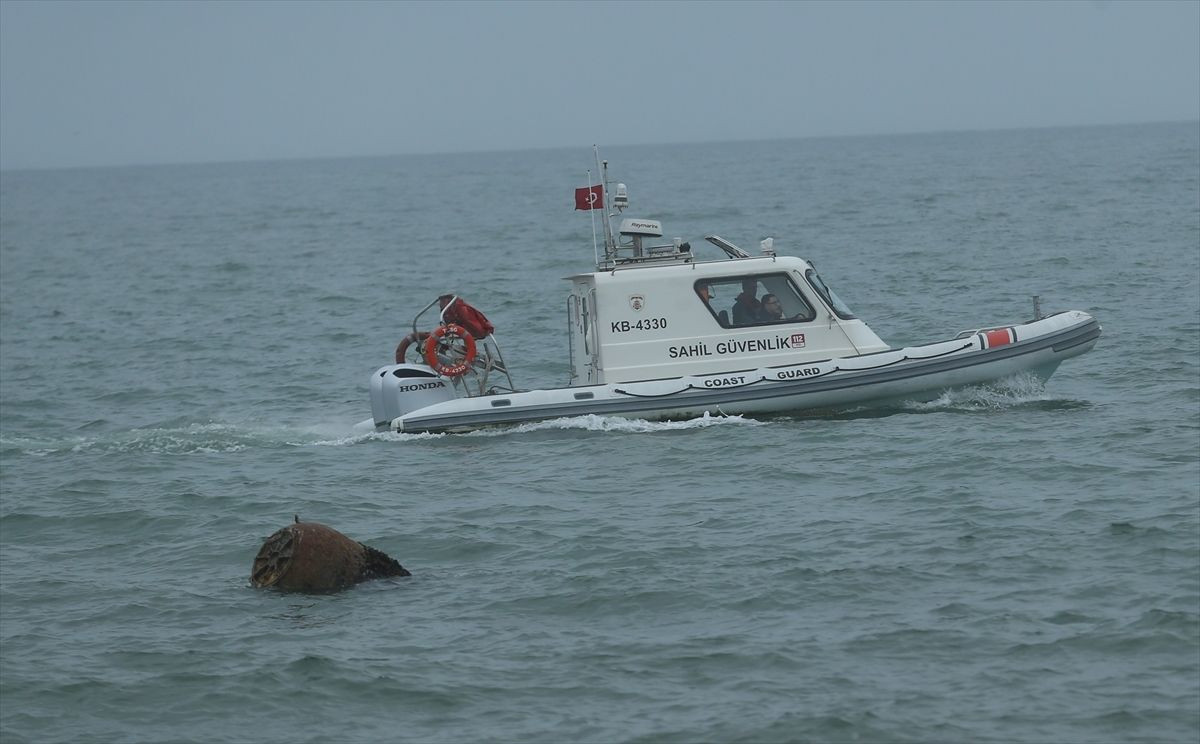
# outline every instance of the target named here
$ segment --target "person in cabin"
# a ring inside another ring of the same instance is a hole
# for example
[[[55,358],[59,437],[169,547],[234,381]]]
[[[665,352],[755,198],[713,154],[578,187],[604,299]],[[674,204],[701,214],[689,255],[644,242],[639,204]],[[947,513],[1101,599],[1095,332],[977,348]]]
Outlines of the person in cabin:
[[[708,308],[716,317],[719,323],[723,327],[730,327],[728,311],[724,310],[716,311],[712,308],[711,303],[713,295],[710,285],[706,283],[696,284],[695,290],[697,294]]]
[[[759,322],[771,322],[778,321],[783,319],[783,313],[781,303],[776,295],[768,293],[761,298],[761,309],[758,316]]]
[[[731,312],[734,326],[754,324],[757,320],[762,307],[756,296],[757,283],[756,279],[745,279],[742,284],[743,292],[737,296]]]

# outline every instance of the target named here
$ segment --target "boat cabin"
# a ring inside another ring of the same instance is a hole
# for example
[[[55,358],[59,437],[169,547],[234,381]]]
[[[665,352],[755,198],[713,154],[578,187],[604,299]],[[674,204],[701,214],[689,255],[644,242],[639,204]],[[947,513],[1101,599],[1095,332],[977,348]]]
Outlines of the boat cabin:
[[[775,255],[770,239],[763,241],[762,255],[753,256],[715,234],[705,239],[725,251],[725,260],[698,260],[689,244],[678,238],[664,242],[660,222],[644,219],[623,219],[618,235],[595,272],[572,276],[568,310],[572,386],[591,385],[717,373],[799,363],[882,351],[888,348],[823,282],[811,264],[800,258]]]

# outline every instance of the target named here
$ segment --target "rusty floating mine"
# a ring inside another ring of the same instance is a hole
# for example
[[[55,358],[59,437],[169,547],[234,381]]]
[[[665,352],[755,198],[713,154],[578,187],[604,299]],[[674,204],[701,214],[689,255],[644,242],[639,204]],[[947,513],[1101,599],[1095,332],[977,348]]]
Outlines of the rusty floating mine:
[[[404,577],[412,575],[400,563],[381,551],[364,545],[328,526],[312,522],[300,522],[297,516],[296,523],[279,530],[267,538],[254,560],[250,582],[256,588],[271,588],[292,592],[332,592],[370,579],[390,577]]]

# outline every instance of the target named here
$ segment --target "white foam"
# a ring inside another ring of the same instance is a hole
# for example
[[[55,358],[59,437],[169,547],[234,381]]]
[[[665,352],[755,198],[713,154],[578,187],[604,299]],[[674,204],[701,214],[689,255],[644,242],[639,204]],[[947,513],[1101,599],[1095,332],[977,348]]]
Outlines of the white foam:
[[[910,402],[904,405],[906,409],[917,411],[944,410],[1000,410],[1026,404],[1049,401],[1055,399],[1045,391],[1044,381],[1032,374],[1022,374],[992,382],[943,392],[938,398],[927,402]]]
[[[501,429],[484,429],[469,434],[475,436],[495,436],[508,434],[550,430],[580,430],[602,432],[648,433],[708,428],[712,426],[733,425],[761,426],[763,422],[738,416],[713,416],[706,412],[700,417],[683,420],[655,421],[614,416],[589,415],[559,418],[518,425]]]
[[[356,444],[368,441],[398,441],[402,442],[442,438],[447,434],[437,433],[402,433],[391,431],[380,431],[362,432],[356,431],[345,436],[300,443],[295,443],[299,446],[340,446]]]
[[[699,417],[682,420],[654,420],[597,415],[558,418],[521,424],[485,428],[459,435],[439,433],[403,433],[375,430],[362,424],[328,423],[305,425],[273,425],[233,424],[213,421],[170,427],[137,429],[92,436],[71,436],[56,440],[5,436],[0,441],[0,446],[18,448],[31,455],[44,456],[60,452],[117,451],[141,451],[164,454],[217,453],[237,452],[258,446],[339,447],[374,441],[401,442],[425,441],[450,436],[492,437],[543,431],[566,430],[627,433],[654,433],[703,429],[715,426],[764,426],[768,423],[737,415],[711,415],[707,412]],[[945,392],[932,401],[903,403],[903,409],[915,412],[1000,410],[1026,404],[1053,400],[1038,377],[1026,374],[995,382]],[[868,405],[848,412],[872,410]]]

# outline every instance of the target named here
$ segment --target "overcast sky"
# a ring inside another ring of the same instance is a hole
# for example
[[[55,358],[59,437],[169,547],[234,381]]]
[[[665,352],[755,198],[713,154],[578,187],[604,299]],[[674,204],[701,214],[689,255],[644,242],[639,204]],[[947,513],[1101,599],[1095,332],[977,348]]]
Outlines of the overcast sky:
[[[341,156],[748,139],[1187,120],[1200,119],[1200,2],[835,2],[377,2],[31,2],[0,0],[0,168],[18,168]]]

